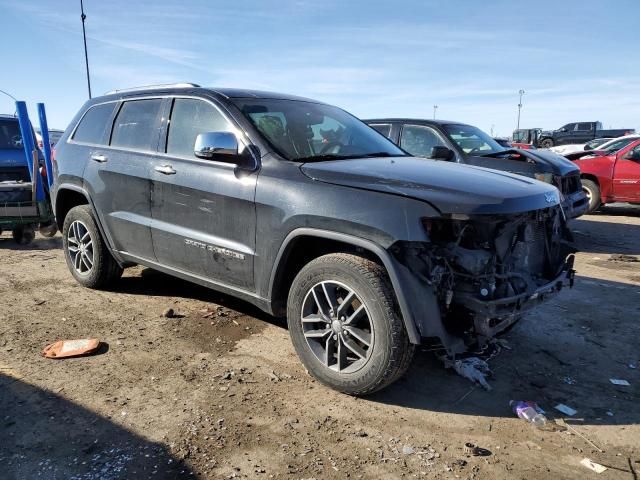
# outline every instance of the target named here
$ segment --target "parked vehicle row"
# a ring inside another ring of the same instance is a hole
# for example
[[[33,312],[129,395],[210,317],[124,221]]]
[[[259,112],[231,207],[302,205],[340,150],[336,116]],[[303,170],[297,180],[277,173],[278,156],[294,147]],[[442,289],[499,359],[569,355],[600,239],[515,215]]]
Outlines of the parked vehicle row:
[[[570,123],[556,130],[550,131],[545,131],[540,128],[514,130],[512,137],[512,143],[514,147],[525,149],[537,147],[550,148],[557,146],[570,145],[584,145],[591,141],[605,138],[612,139],[635,133],[635,129],[620,129],[606,130],[602,129],[601,122],[578,122]]]
[[[393,383],[408,369],[416,344],[429,343],[451,360],[487,344],[531,309],[555,296],[574,277],[572,248],[559,193],[551,178],[535,180],[536,172],[564,177],[573,170],[571,164],[544,156],[529,157],[516,150],[504,150],[486,135],[469,125],[437,123],[409,125],[385,120],[387,132],[402,148],[343,110],[326,104],[289,95],[243,90],[202,88],[190,83],[119,91],[88,101],[74,118],[55,149],[53,201],[69,271],[80,284],[99,289],[119,278],[125,267],[142,264],[243,299],[274,315],[286,315],[293,344],[306,369],[322,383],[349,394],[365,395]],[[532,165],[527,177],[479,165]],[[433,158],[418,158],[405,152],[409,149]]]
[[[586,213],[588,202],[580,182],[580,171],[574,164],[563,157],[544,150],[522,150],[503,147],[487,134],[476,127],[456,122],[440,120],[387,118],[364,120],[370,125],[413,156],[440,160],[495,169],[530,177],[556,186],[562,195],[562,206],[567,218],[574,218]]]

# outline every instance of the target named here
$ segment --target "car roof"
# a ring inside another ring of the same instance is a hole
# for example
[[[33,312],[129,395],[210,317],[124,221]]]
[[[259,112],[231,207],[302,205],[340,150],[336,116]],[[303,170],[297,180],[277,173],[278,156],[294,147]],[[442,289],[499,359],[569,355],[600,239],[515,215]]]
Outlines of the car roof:
[[[0,119],[12,119],[17,121],[18,119],[16,115],[10,114],[0,114]]]
[[[451,124],[460,125],[468,125],[463,122],[435,119],[437,120],[429,119],[403,118],[377,118],[375,119],[368,119],[362,120],[366,123],[403,123],[423,125],[447,125]]]

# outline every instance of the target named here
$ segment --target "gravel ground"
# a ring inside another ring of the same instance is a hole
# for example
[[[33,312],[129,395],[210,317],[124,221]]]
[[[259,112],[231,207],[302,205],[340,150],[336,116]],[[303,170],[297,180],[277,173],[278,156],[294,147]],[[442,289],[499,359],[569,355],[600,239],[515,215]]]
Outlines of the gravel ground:
[[[637,478],[640,473],[640,326],[640,263],[629,260],[640,254],[640,209],[619,205],[571,223],[579,248],[576,285],[524,319],[507,336],[503,350],[489,362],[494,372],[489,393],[444,368],[428,351],[419,351],[407,376],[386,390],[366,399],[351,398],[322,387],[306,374],[295,355],[284,323],[234,299],[142,267],[130,268],[112,291],[91,291],[76,284],[66,269],[59,235],[51,239],[39,238],[29,247],[17,247],[6,232],[0,239],[0,475],[6,479],[234,478],[435,478],[440,479]],[[96,356],[55,361],[42,358],[39,351],[51,341],[96,336],[108,345]],[[538,430],[512,415],[508,405],[510,399],[536,400],[552,418],[548,429]],[[609,468],[599,476],[579,464],[585,456]],[[574,408],[578,414],[566,418],[552,407],[561,402]],[[484,449],[484,456],[471,456],[463,450],[468,441]],[[613,386],[609,378],[628,379],[630,386]],[[175,319],[160,316],[169,307],[178,313]]]

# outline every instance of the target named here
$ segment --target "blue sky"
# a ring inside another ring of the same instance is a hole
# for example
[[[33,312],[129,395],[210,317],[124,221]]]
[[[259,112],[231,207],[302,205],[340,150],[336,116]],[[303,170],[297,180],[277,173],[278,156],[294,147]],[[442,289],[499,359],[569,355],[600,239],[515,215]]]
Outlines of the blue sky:
[[[508,136],[515,127],[519,89],[525,89],[521,126],[555,128],[572,121],[601,120],[606,128],[640,127],[640,68],[637,27],[640,16],[639,0],[596,1],[430,0],[379,1],[375,0],[180,0],[85,0],[89,55],[94,96],[114,88],[188,80],[204,85],[265,89],[303,95],[340,106],[362,118],[381,116],[432,117],[434,104],[438,104],[438,117],[468,122],[499,135]],[[78,1],[24,0],[0,0],[0,29],[4,42],[0,88],[33,105],[38,101],[46,102],[50,127],[65,128],[87,96]],[[10,111],[13,104],[0,94],[0,112]]]

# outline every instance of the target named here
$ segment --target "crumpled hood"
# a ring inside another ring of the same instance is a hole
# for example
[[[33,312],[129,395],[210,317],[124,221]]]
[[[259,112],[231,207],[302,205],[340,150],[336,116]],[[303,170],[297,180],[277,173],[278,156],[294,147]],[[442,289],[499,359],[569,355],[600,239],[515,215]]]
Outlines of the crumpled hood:
[[[573,172],[577,172],[579,169],[573,163],[562,156],[548,150],[538,149],[519,149],[518,153],[534,161],[538,164],[548,167],[548,172],[554,174],[563,176]]]
[[[452,213],[471,214],[494,214],[517,213],[550,207],[559,203],[559,193],[555,187],[523,176],[477,167],[442,161],[411,157],[398,157],[396,158],[374,158],[339,160],[303,164],[301,169],[304,174],[315,180],[332,184],[409,197],[428,202],[444,214]]]

